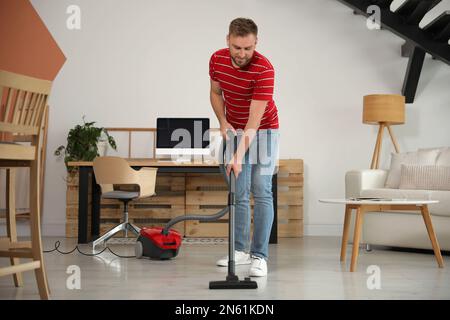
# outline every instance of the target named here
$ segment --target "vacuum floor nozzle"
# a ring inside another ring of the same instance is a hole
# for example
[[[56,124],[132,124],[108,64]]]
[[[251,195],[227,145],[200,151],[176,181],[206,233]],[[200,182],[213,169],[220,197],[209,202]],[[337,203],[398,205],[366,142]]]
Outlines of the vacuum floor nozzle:
[[[245,278],[245,280],[233,280],[215,281],[211,281],[209,284],[209,289],[257,289],[257,282],[255,281],[250,280],[250,278]]]

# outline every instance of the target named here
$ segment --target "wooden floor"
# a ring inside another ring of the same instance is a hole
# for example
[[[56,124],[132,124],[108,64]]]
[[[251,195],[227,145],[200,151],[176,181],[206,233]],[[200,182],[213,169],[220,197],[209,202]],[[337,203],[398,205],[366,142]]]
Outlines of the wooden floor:
[[[45,259],[52,299],[450,299],[450,256],[444,256],[445,269],[438,268],[434,256],[430,254],[392,251],[376,248],[370,252],[361,249],[357,272],[352,273],[348,271],[349,259],[345,265],[339,262],[340,246],[340,237],[306,237],[302,239],[281,239],[278,245],[270,245],[269,273],[267,278],[255,278],[259,286],[258,290],[208,290],[209,280],[223,280],[228,269],[215,266],[215,261],[228,252],[226,243],[209,244],[189,243],[183,245],[177,258],[170,261],[157,261],[117,258],[108,252],[96,257],[87,257],[75,252],[69,255],[62,255],[58,253],[45,253]],[[0,277],[0,299],[39,299],[33,272],[26,272],[24,276],[24,288],[14,288],[12,277]],[[81,289],[67,289],[68,276],[67,268],[72,265],[79,266],[81,273]],[[369,275],[366,268],[374,264],[380,268],[381,289],[370,290],[367,285]],[[117,253],[134,255],[134,246],[128,244],[110,245]],[[76,239],[63,239],[61,249],[66,250],[74,247]],[[237,266],[237,273],[241,278],[247,276],[249,266]],[[57,238],[44,238],[45,249],[51,249]],[[2,258],[0,264],[5,266],[9,260]],[[89,252],[89,247],[81,246],[82,251]],[[351,255],[351,245],[347,253],[348,260]]]

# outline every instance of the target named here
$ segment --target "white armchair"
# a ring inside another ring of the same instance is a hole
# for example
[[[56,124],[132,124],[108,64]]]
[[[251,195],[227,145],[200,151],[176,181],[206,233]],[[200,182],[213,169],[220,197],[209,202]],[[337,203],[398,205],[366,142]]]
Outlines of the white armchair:
[[[373,170],[369,169],[365,169],[363,170],[353,170],[346,173],[345,180],[345,190],[346,198],[355,197],[359,197],[362,189],[370,189],[383,188],[386,180],[388,171],[386,170],[377,169]]]

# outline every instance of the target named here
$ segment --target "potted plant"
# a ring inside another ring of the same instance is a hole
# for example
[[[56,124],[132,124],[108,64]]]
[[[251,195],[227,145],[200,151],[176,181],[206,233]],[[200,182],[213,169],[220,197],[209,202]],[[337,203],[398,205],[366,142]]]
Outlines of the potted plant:
[[[115,151],[117,148],[116,143],[113,137],[109,135],[106,129],[102,127],[96,127],[94,122],[85,122],[85,116],[83,116],[83,125],[77,125],[69,131],[67,138],[67,146],[62,145],[57,148],[54,153],[57,156],[64,154],[64,159],[69,176],[73,176],[76,172],[76,168],[67,166],[69,161],[93,161],[95,157],[105,154],[99,152],[99,145],[102,150],[102,142],[108,146],[108,143]]]

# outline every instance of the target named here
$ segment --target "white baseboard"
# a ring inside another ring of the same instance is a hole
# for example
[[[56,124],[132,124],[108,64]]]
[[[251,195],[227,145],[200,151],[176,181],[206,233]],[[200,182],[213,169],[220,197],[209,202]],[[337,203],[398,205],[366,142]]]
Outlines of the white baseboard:
[[[342,232],[343,228],[342,224],[308,224],[304,225],[304,235],[307,236],[342,236]]]
[[[58,223],[46,224],[43,226],[43,230],[42,232],[44,236],[52,236],[65,237],[66,229],[65,231],[66,226],[65,222],[61,222],[63,223]]]
[[[61,222],[63,223],[58,223],[44,224],[42,230],[42,235],[45,236],[50,236],[65,237],[65,222]],[[17,224],[17,230],[18,236],[29,236],[30,234],[29,226],[29,222],[21,221],[20,220]],[[0,235],[6,235],[6,225],[4,221],[0,222],[0,226],[1,230]]]
[[[304,227],[304,236],[342,236],[342,224],[305,224]],[[43,232],[43,236],[60,236],[65,237],[65,221],[60,223],[48,223],[44,224],[42,234]],[[29,228],[28,224],[23,222],[19,222],[17,227],[18,229],[18,234],[21,236],[25,236],[29,235]],[[2,230],[6,230],[5,222],[0,222],[0,226]]]

